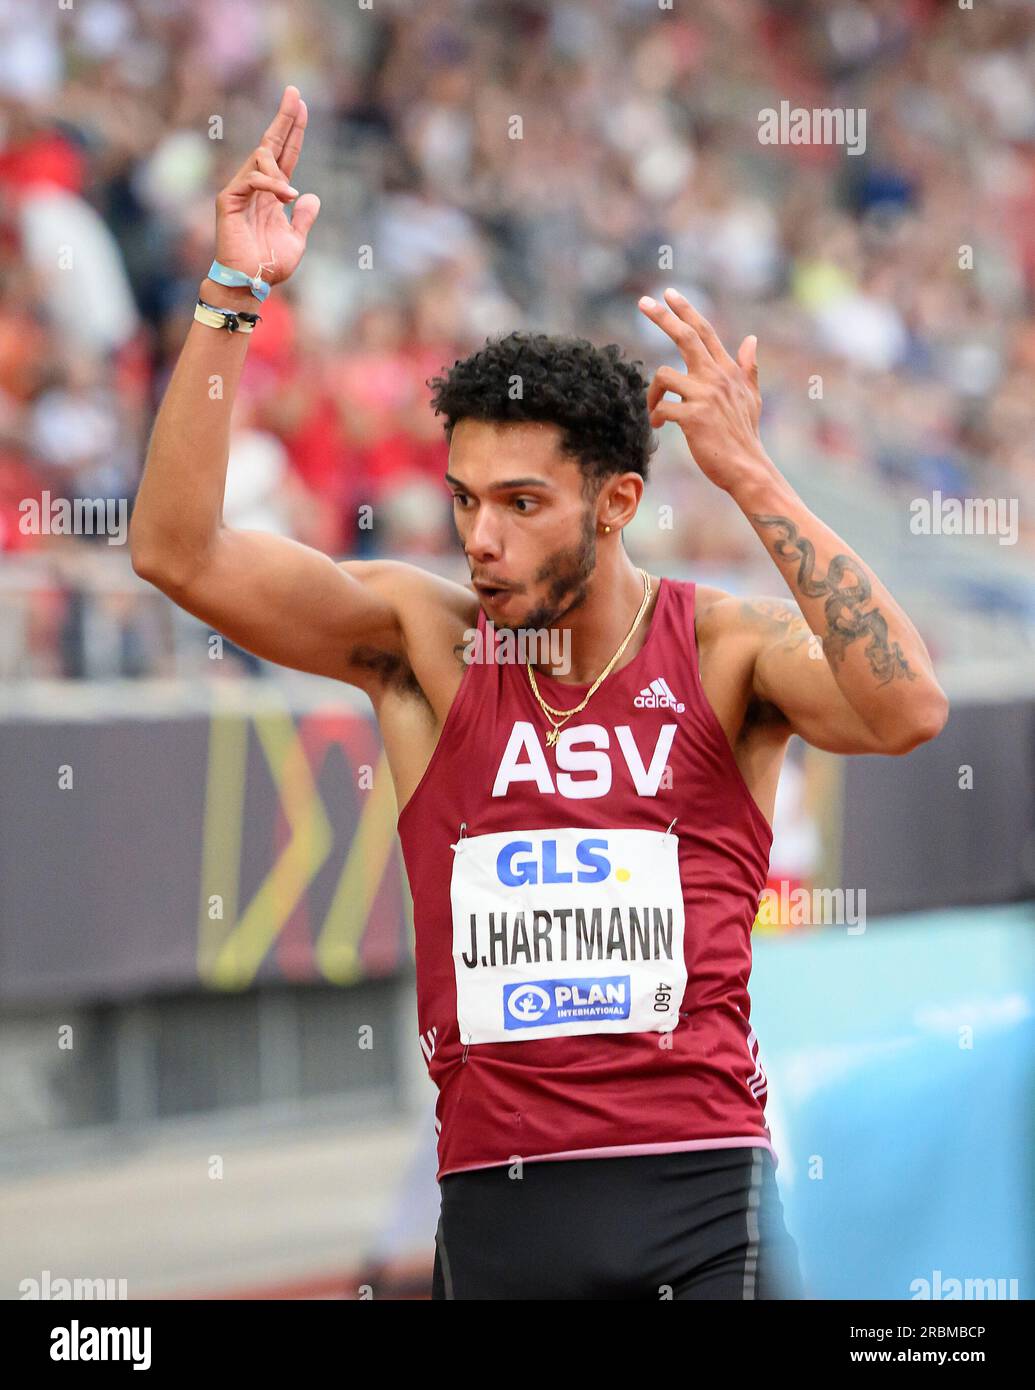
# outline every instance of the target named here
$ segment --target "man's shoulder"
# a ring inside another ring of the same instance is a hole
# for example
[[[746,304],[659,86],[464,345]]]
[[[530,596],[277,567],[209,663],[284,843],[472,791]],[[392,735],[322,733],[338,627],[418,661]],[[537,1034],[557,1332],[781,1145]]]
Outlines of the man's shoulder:
[[[798,607],[792,601],[770,597],[742,597],[708,586],[699,586],[695,615],[696,640],[702,678],[711,673],[713,702],[729,698],[740,712],[736,725],[723,723],[731,742],[758,737],[768,745],[784,743],[790,734],[790,725],[773,704],[754,695],[754,672],[761,653],[776,642],[799,642],[811,633]]]
[[[703,630],[711,635],[730,634],[776,635],[796,622],[804,621],[800,608],[792,600],[769,596],[738,596],[710,586],[698,585],[696,589],[695,620],[699,631]]]
[[[379,710],[381,698],[389,692],[418,700],[439,715],[447,708],[455,693],[458,672],[463,670],[462,653],[467,633],[476,627],[480,605],[473,591],[447,577],[412,563],[391,559],[340,561],[339,568],[373,590],[392,607],[399,632],[398,649],[385,649],[376,645],[360,646],[352,652],[352,663],[367,672],[366,690]]]
[[[811,630],[800,609],[792,600],[769,596],[738,596],[710,586],[698,586],[695,608],[695,639],[702,656],[708,652],[722,653],[732,659],[756,660],[761,653],[775,644],[797,645],[811,636]]]
[[[393,604],[404,622],[407,618],[425,621],[439,617],[447,621],[462,621],[473,624],[477,622],[479,603],[477,597],[471,589],[446,576],[413,563],[399,560],[378,558],[369,560],[347,560],[338,562],[338,567],[344,572],[366,584]]]
[[[708,615],[715,616],[714,610],[720,605],[733,600],[734,596],[716,587],[697,583],[695,587],[695,619],[699,622]],[[724,610],[720,610],[720,615]]]
[[[740,627],[741,621],[739,611],[741,600],[726,591],[713,586],[697,583],[695,587],[694,604],[694,628],[698,645],[707,644],[729,635]]]

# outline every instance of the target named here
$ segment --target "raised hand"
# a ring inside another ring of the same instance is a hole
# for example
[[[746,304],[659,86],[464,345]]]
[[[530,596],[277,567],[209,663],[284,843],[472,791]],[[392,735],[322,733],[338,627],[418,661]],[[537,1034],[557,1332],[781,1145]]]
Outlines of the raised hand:
[[[651,426],[657,428],[667,421],[676,422],[686,438],[695,462],[711,481],[728,492],[742,479],[744,472],[767,460],[759,431],[761,407],[756,354],[757,340],[753,335],[744,339],[735,359],[728,354],[711,324],[677,291],[665,290],[666,306],[646,297],[639,300],[638,308],[674,341],[687,369],[685,374],[665,365],[658,369],[649,386],[647,400]],[[673,401],[662,398],[670,391],[681,399]]]
[[[286,86],[279,110],[258,145],[216,197],[216,259],[232,269],[241,270],[254,277],[261,267],[262,278],[272,285],[283,281],[293,273],[304,252],[307,236],[319,212],[320,200],[314,193],[300,196],[290,181],[302,147],[308,112],[296,86]],[[283,206],[296,199],[292,219],[288,220]]]

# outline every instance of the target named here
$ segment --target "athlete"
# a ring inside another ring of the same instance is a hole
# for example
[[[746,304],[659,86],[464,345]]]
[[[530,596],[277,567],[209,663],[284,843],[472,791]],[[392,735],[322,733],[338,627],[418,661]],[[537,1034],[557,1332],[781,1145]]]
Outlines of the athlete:
[[[419,1040],[438,1090],[440,1208],[434,1298],[739,1299],[803,1297],[795,1247],[784,1226],[765,1111],[766,1080],[749,1014],[750,931],[766,876],[776,782],[790,734],[833,753],[903,755],[941,731],[948,708],[918,631],[864,561],[802,503],[762,446],[755,337],[730,356],[709,323],[676,291],[638,306],[677,347],[685,369],[661,368],[649,383],[617,348],[519,332],[491,342],[432,382],[450,443],[447,478],[471,587],[393,561],[339,562],[286,538],[225,527],[221,517],[232,403],[262,297],[296,270],[320,201],[291,187],[308,111],[291,85],[262,141],[216,198],[216,256],[156,421],[130,528],[134,569],[183,608],[258,657],[353,684],[368,694],[379,722],[399,805],[398,827],[414,900]],[[641,504],[655,429],[670,421],[683,432],[694,464],[743,511],[793,599],[744,601],[714,588],[652,576],[630,562],[621,535]],[[545,644],[524,659],[499,659],[509,632],[511,656],[538,633],[568,640],[563,661]]]

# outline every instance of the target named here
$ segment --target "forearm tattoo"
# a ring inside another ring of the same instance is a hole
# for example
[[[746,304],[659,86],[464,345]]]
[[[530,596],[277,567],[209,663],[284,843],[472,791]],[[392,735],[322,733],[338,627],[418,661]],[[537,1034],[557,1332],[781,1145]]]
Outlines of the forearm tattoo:
[[[873,596],[870,582],[860,562],[846,554],[836,554],[830,562],[826,577],[815,577],[815,548],[808,539],[800,535],[794,522],[786,517],[756,515],[751,518],[757,526],[776,528],[778,535],[772,546],[775,554],[781,560],[798,563],[796,579],[798,590],[808,598],[825,598],[826,633],[821,634],[825,654],[832,662],[844,659],[848,646],[861,636],[870,638],[864,650],[873,673],[883,685],[898,675],[911,680],[915,678],[897,642],[889,643],[887,623],[879,608],[863,609]],[[855,582],[844,583],[846,570]]]

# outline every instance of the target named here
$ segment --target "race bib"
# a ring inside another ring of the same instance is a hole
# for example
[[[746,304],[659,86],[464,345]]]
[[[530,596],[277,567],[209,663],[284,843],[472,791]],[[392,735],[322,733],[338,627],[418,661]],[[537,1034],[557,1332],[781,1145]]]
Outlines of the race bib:
[[[458,1025],[463,1044],[492,1043],[594,1033],[669,1031],[675,1028],[687,980],[684,956],[684,906],[679,873],[677,837],[655,830],[593,830],[565,828],[501,833],[462,838],[455,844],[451,894]]]

